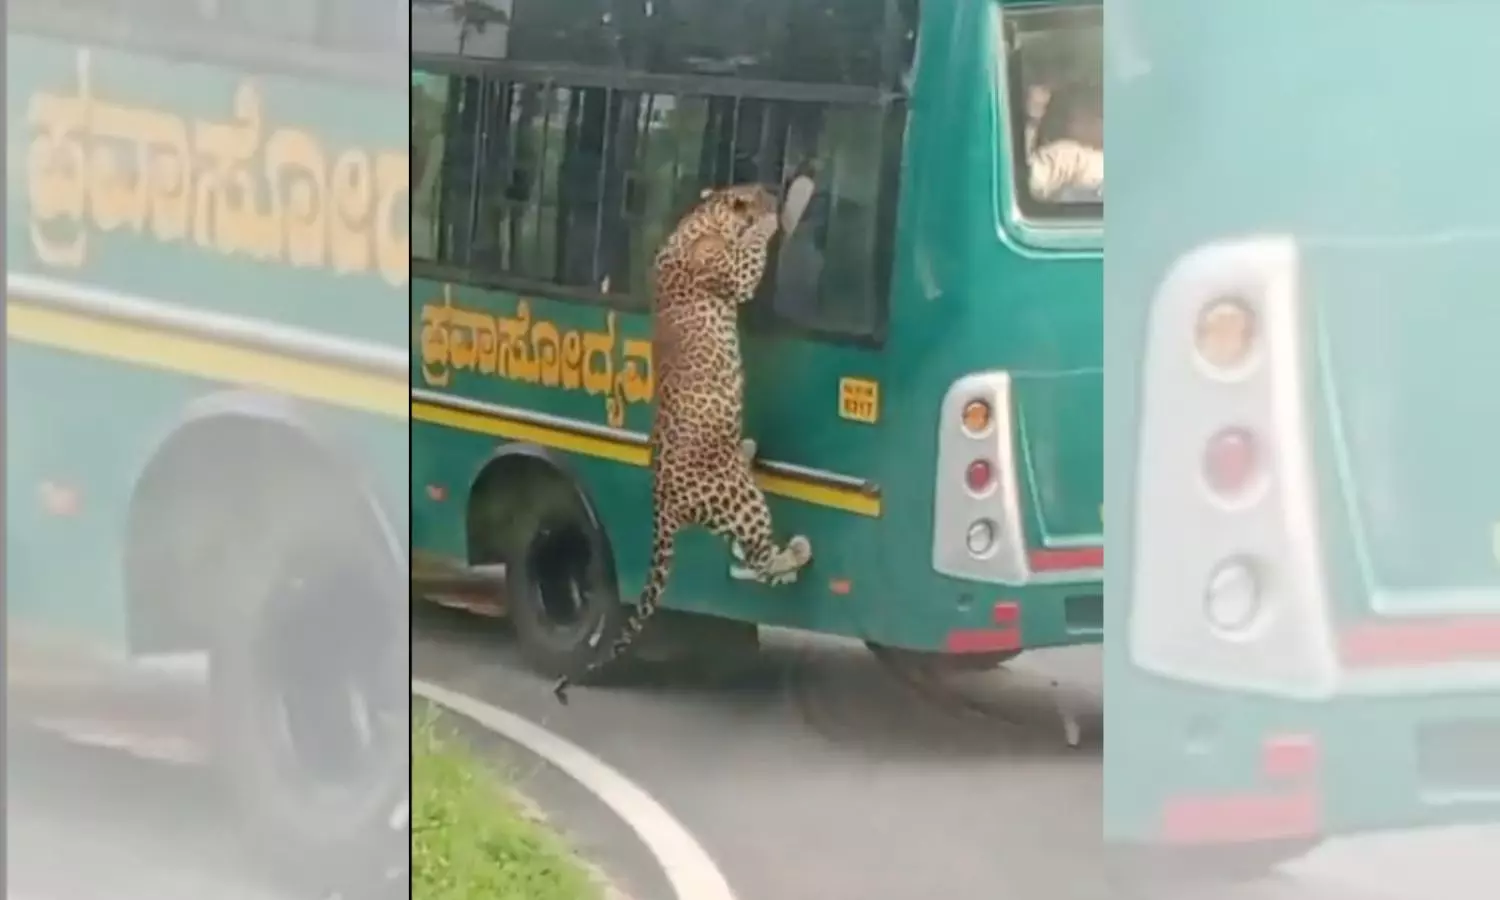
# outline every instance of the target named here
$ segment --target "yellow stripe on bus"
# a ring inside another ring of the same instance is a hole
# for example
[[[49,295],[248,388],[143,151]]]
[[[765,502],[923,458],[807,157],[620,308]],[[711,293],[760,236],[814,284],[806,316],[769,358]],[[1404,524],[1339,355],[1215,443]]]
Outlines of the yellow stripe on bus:
[[[333,364],[125,323],[34,306],[12,299],[6,308],[8,338],[82,354],[220,382],[260,388],[290,396],[399,419],[410,419],[508,440],[529,442],[559,450],[642,467],[650,465],[647,446],[509,418],[503,415],[460,410],[411,400],[409,383]],[[759,471],[756,482],[768,493],[865,516],[880,517],[882,500],[854,488],[822,484]]]
[[[640,467],[649,466],[649,447],[522,421],[495,414],[460,410],[412,400],[411,413],[413,420],[514,441],[531,443],[563,451],[605,459]]]
[[[295,397],[401,419],[409,417],[410,390],[407,382],[326,363],[118,322],[31,306],[13,300],[6,304],[7,332],[10,338],[78,353],[237,385],[258,387]]]
[[[641,445],[510,418],[500,414],[459,410],[428,403],[413,401],[411,411],[413,420],[514,441],[523,441],[562,451],[614,461],[637,467],[647,467],[650,460],[649,449]],[[856,489],[809,482],[759,471],[755,480],[768,493],[870,517],[880,517],[882,510],[881,498],[866,494]]]

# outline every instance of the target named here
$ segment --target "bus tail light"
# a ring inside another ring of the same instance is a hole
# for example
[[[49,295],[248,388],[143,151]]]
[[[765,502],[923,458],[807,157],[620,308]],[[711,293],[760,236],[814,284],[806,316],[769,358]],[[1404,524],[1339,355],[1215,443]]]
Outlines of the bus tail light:
[[[965,405],[962,415],[964,428],[972,436],[980,436],[989,428],[992,416],[990,407],[985,401],[976,399],[971,401]]]
[[[967,535],[967,546],[971,555],[975,557],[984,557],[995,547],[997,532],[995,524],[991,520],[983,519],[974,522],[970,525]]]
[[[936,417],[937,439],[932,527],[932,566],[935,571],[951,577],[997,584],[1025,584],[1031,575],[1021,511],[1021,491],[1013,412],[1011,374],[1002,370],[969,373],[954,381],[945,392]]]
[[[1255,343],[1257,322],[1255,314],[1247,304],[1235,299],[1221,299],[1210,303],[1200,312],[1195,333],[1196,350],[1202,359],[1217,370],[1232,370],[1241,367],[1249,357]]]
[[[1245,633],[1258,619],[1261,612],[1261,579],[1257,565],[1248,559],[1236,558],[1221,563],[1210,575],[1204,595],[1204,611],[1209,621],[1218,632],[1227,635]]]
[[[1228,428],[1218,432],[1209,441],[1205,449],[1204,460],[1204,476],[1209,486],[1220,498],[1231,499],[1243,495],[1254,481],[1259,469],[1259,447],[1254,435],[1250,430],[1239,428]]]
[[[975,494],[982,494],[990,487],[994,479],[994,469],[987,460],[979,459],[971,462],[965,471],[965,479],[968,489]]]
[[[1130,656],[1143,670],[1189,683],[1282,696],[1320,699],[1335,690],[1338,676],[1309,422],[1309,395],[1317,374],[1295,240],[1271,235],[1198,247],[1175,263],[1152,298],[1141,366],[1139,429],[1137,435],[1127,627]]]

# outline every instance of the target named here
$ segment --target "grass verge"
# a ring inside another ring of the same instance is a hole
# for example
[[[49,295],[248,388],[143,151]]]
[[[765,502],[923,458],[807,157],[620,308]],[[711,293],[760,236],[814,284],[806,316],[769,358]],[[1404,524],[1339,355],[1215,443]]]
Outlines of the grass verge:
[[[414,717],[412,739],[411,900],[598,900],[602,892],[561,839],[527,816],[493,770],[475,757],[458,739],[444,736],[431,708]]]

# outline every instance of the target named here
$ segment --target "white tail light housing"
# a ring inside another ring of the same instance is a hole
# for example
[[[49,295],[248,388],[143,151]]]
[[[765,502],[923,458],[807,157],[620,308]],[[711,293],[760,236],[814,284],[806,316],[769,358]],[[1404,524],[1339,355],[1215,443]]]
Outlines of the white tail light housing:
[[[1297,248],[1291,238],[1269,237],[1213,244],[1191,252],[1172,267],[1153,300],[1143,361],[1135,498],[1129,645],[1132,657],[1141,668],[1183,681],[1284,696],[1315,698],[1332,694],[1337,676],[1307,422],[1307,341],[1303,330]]]
[[[962,377],[949,386],[939,412],[933,535],[933,568],[944,575],[990,583],[1021,584],[1029,579],[1011,415],[1011,380],[1007,372],[985,372]]]

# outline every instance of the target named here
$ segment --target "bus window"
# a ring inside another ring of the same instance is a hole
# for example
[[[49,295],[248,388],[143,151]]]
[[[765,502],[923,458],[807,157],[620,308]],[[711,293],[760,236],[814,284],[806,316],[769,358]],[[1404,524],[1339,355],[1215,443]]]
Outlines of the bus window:
[[[696,185],[695,168],[682,165],[696,158],[703,127],[701,104],[683,103],[673,96],[592,86],[562,87],[474,76],[422,76],[444,86],[439,99],[430,87],[416,92],[425,105],[414,113],[414,220],[413,256],[454,270],[460,280],[606,302],[628,308],[646,305],[649,258],[681,209],[681,200]]]
[[[874,339],[883,330],[889,254],[885,241],[892,225],[899,153],[899,112],[892,108],[831,106],[813,111],[785,133],[788,149],[784,159],[784,184],[797,176],[809,176],[816,191],[793,231],[780,240],[771,301],[777,316],[795,325],[820,332]]]
[[[1102,71],[1102,14],[1099,7],[1040,8],[1010,9],[1000,12],[1010,111],[1008,120],[1016,204],[1023,219],[1102,219],[1104,176]]]
[[[481,127],[479,85],[477,79],[414,71],[412,76],[411,193],[411,259],[450,265],[466,265],[470,247],[476,146]]]
[[[913,4],[847,0],[818,4],[797,0],[751,5],[741,0],[713,7],[661,0],[644,13],[628,3],[580,11],[574,2],[527,0],[464,5],[456,25],[452,5],[413,0],[413,43],[425,78],[445,69],[444,87],[413,88],[414,255],[434,278],[640,309],[648,307],[650,262],[661,241],[703,188],[754,181],[778,188],[805,174],[817,188],[802,224],[780,244],[776,266],[754,311],[758,326],[872,341],[882,332],[905,100],[899,88],[914,41]],[[812,52],[819,33],[845,39],[858,32],[869,43]],[[490,58],[480,73],[456,56]],[[820,16],[849,19],[836,27],[807,18]]]
[[[445,135],[444,126],[448,105],[449,79],[445,76],[434,76],[413,72],[411,89],[411,252],[412,259],[431,260],[436,258],[440,220],[440,174],[444,166]]]

